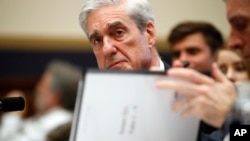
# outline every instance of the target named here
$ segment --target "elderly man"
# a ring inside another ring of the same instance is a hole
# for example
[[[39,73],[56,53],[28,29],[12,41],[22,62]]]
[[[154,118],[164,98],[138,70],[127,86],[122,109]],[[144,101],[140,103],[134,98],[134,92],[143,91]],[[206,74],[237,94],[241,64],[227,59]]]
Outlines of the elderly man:
[[[170,66],[161,60],[155,47],[156,37],[156,32],[154,23],[154,19],[152,14],[150,6],[147,0],[117,0],[113,1],[107,0],[88,0],[82,9],[79,17],[80,21],[80,25],[85,32],[90,42],[94,52],[97,62],[99,69],[111,69],[128,70],[149,69],[152,67],[156,67],[162,70],[167,70]]]
[[[26,119],[20,122],[20,124],[17,123],[12,132],[7,132],[5,136],[1,137],[2,140],[7,141],[42,141],[46,140],[47,136],[51,131],[59,126],[64,124],[70,122],[72,119],[76,97],[78,82],[82,76],[81,69],[74,65],[67,62],[61,61],[53,61],[49,63],[41,77],[41,78],[36,86],[35,90],[36,92],[35,97],[35,101],[36,115],[32,117]]]

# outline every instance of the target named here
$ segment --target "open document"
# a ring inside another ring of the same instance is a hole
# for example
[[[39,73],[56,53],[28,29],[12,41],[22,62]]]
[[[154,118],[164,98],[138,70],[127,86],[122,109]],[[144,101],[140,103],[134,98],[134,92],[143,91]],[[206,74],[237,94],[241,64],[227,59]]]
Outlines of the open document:
[[[83,81],[80,82],[73,124],[71,134],[70,141],[195,141],[198,135],[199,119],[193,118],[183,119],[180,117],[180,113],[172,112],[171,107],[172,104],[175,99],[175,93],[170,90],[161,90],[157,89],[155,84],[157,80],[164,79],[169,79],[165,75],[151,72],[138,72],[112,71],[88,70]]]

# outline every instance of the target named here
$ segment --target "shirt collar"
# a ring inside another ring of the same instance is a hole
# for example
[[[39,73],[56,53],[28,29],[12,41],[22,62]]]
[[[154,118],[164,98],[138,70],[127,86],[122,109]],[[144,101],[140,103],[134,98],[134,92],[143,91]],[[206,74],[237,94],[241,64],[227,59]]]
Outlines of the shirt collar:
[[[160,65],[159,69],[160,71],[164,71],[165,69],[165,68],[164,64],[162,60],[160,60]]]

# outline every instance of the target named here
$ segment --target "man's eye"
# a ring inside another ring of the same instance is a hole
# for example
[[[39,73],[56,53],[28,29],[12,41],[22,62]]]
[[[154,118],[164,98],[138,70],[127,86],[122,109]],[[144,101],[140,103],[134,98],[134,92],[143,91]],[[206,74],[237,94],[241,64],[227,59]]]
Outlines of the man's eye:
[[[186,51],[191,55],[195,55],[199,53],[199,49],[195,48],[191,48]]]
[[[122,37],[124,35],[124,31],[120,29],[118,30],[116,30],[114,34],[115,37],[118,38]]]
[[[248,21],[245,19],[236,19],[232,20],[232,22],[233,28],[234,26],[237,30],[242,31],[246,29],[248,25]]]
[[[100,44],[102,39],[100,38],[94,38],[92,41],[93,46],[94,45],[96,45]]]
[[[238,64],[237,65],[236,63],[235,68],[238,72],[246,71],[246,68],[244,64],[242,63]]]

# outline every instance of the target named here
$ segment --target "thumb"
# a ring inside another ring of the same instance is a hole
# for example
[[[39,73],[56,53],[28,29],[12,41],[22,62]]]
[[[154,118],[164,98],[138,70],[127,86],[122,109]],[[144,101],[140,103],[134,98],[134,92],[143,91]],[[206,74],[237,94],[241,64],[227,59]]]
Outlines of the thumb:
[[[213,63],[212,66],[212,74],[215,80],[219,81],[220,82],[228,81],[227,77],[223,74],[216,63]]]
[[[181,61],[180,60],[176,60],[172,63],[172,67],[176,68],[180,68],[184,66],[183,65]]]

